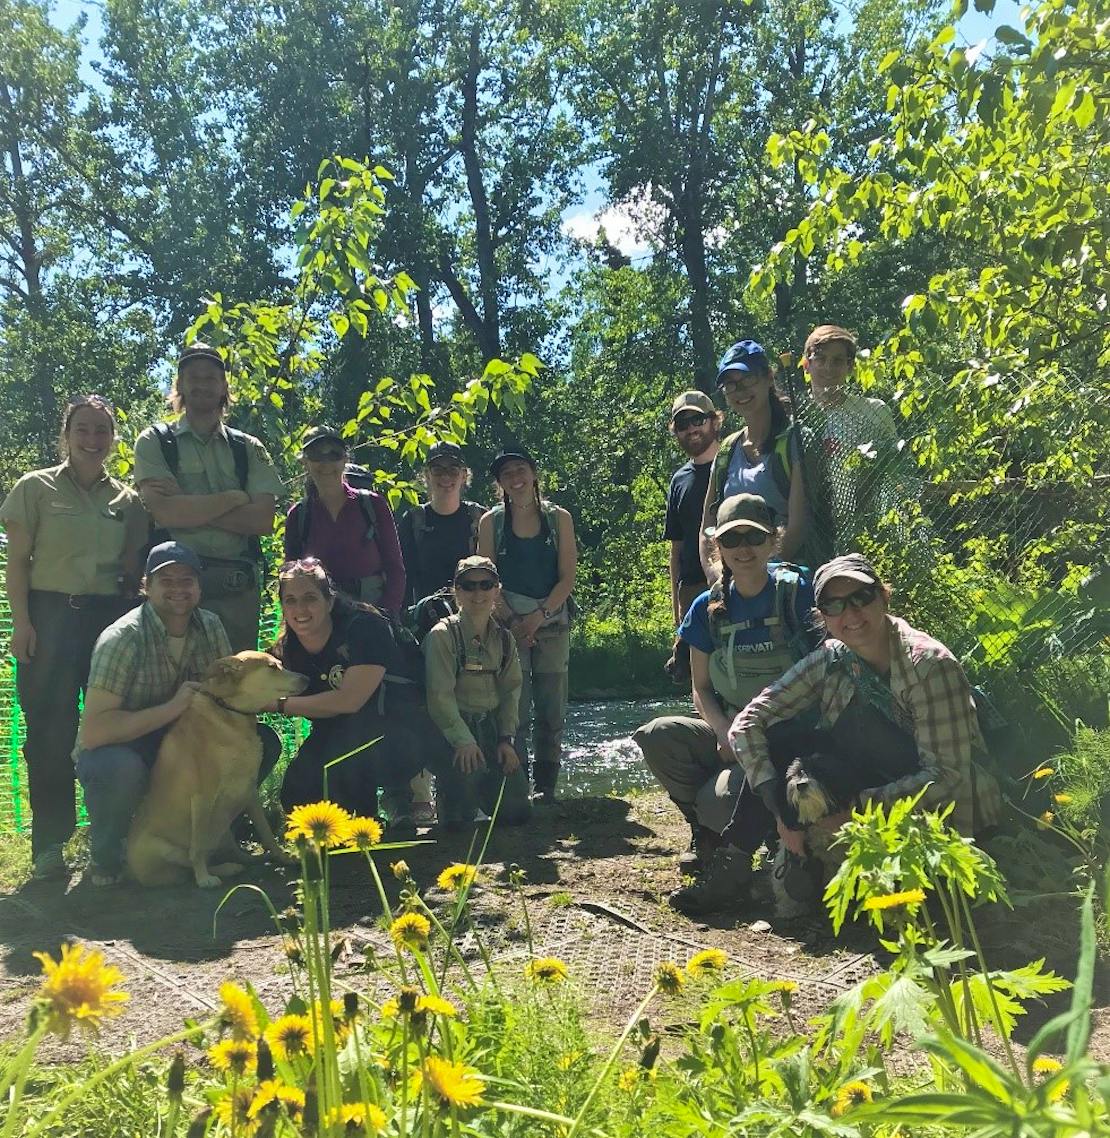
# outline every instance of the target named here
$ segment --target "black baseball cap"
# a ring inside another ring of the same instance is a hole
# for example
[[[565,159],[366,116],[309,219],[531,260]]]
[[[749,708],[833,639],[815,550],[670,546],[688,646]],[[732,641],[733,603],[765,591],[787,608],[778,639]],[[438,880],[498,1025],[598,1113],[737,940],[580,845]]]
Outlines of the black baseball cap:
[[[429,466],[437,462],[462,466],[466,465],[462,449],[457,444],[446,441],[438,441],[430,447],[425,458],[425,465]]]
[[[216,348],[200,341],[196,341],[185,349],[181,354],[177,363],[177,370],[179,374],[188,363],[198,360],[209,360],[218,364],[223,371],[227,372],[227,363]]]
[[[871,563],[862,554],[852,553],[837,557],[822,565],[817,571],[814,578],[815,601],[819,602],[829,583],[838,578],[844,578],[864,584],[882,584],[879,575]]]
[[[301,450],[302,455],[314,444],[324,441],[335,441],[346,449],[347,445],[340,432],[335,428],[328,425],[320,425],[310,429],[305,435],[302,441]]]
[[[508,463],[515,460],[524,461],[536,471],[537,464],[533,457],[523,448],[508,450],[503,450],[496,455],[489,468],[489,473],[494,479],[498,479],[501,469]]]

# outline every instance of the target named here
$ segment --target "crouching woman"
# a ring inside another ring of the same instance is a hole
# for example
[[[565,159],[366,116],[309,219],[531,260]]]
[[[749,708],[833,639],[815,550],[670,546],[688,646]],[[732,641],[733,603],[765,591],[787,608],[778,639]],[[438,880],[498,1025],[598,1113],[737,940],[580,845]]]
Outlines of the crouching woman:
[[[970,837],[997,823],[1001,801],[997,780],[975,760],[986,753],[971,688],[958,661],[943,644],[888,612],[890,590],[867,559],[852,553],[824,564],[815,575],[815,599],[828,633],[827,641],[745,706],[730,729],[729,739],[753,789],[773,815],[785,850],[799,859],[807,855],[807,833],[793,815],[784,784],[785,769],[768,748],[769,731],[814,709],[819,715],[817,735],[824,762],[838,768],[836,802],[830,812],[813,825],[836,831],[855,805],[868,801],[889,804],[924,790],[922,806],[931,810],[952,803],[949,824]],[[735,819],[725,831],[711,871],[735,891],[743,890],[750,872],[750,858],[734,856],[743,836],[734,833]]]
[[[500,796],[496,820],[503,825],[522,825],[531,815],[527,780],[514,744],[518,723],[522,671],[514,637],[492,617],[500,593],[500,578],[496,565],[486,557],[472,556],[459,560],[453,580],[457,612],[434,625],[423,642],[428,712],[454,751],[451,764],[437,779],[437,796],[440,824],[447,830],[461,830],[472,823],[478,808],[491,816]]]
[[[435,769],[441,761],[443,743],[424,709],[417,676],[410,676],[389,620],[372,607],[340,595],[321,563],[313,557],[285,563],[279,573],[279,599],[282,607],[283,631],[272,651],[286,668],[310,677],[306,694],[281,698],[268,710],[312,720],[312,730],[285,772],[280,796],[285,810],[326,797],[356,814],[377,815],[379,789],[391,837],[413,837],[411,778],[427,764]]]

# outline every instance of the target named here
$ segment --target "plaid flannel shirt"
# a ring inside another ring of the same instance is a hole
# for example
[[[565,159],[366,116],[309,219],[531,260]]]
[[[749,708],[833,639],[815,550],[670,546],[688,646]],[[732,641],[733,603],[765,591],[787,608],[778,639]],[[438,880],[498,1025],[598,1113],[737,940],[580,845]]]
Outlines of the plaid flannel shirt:
[[[974,762],[974,754],[986,750],[978,725],[972,692],[959,662],[944,645],[896,617],[888,616],[891,651],[890,686],[897,721],[913,736],[918,748],[921,769],[889,784],[866,791],[864,796],[887,804],[915,794],[931,783],[921,802],[927,809],[954,802],[950,823],[966,836],[997,821],[1001,804],[1000,788],[992,775]],[[855,688],[846,670],[832,667],[840,642],[830,640],[802,660],[757,696],[737,715],[728,736],[753,789],[777,777],[769,757],[765,729],[817,705],[823,728],[834,724],[853,698]]]
[[[122,710],[143,710],[168,701],[185,681],[199,681],[211,663],[233,653],[224,627],[217,614],[198,608],[192,612],[186,634],[186,642],[180,666],[170,653],[165,627],[150,603],[146,602],[109,626],[99,637],[93,651],[88,686],[122,697]]]

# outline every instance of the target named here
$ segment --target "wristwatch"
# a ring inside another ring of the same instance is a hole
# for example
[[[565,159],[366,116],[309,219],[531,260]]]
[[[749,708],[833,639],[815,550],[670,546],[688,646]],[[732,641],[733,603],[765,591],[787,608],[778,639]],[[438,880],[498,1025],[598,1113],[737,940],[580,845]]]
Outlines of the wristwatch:
[[[502,735],[498,737],[498,744],[507,744],[512,745],[514,741],[514,737],[510,735]]]
[[[555,614],[555,610],[550,610],[546,608],[541,608],[540,610],[543,617],[548,620],[552,618]]]
[[[283,715],[287,714],[286,712],[287,696],[281,696],[276,700],[277,712]]]

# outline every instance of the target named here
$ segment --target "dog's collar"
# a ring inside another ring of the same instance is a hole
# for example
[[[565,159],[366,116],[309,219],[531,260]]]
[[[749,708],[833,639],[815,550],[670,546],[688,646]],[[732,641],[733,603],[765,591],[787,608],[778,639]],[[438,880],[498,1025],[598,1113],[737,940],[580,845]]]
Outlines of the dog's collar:
[[[241,710],[232,706],[223,700],[209,692],[205,691],[201,689],[200,694],[204,695],[223,709],[250,718],[256,718],[255,712]]]

